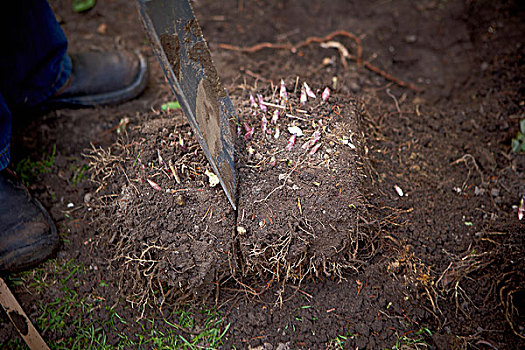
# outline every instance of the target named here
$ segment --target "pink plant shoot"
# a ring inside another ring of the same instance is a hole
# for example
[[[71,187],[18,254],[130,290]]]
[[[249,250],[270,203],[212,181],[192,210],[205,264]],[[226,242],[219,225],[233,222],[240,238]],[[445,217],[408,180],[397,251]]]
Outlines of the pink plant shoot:
[[[184,140],[180,134],[179,135],[179,145],[182,149],[186,149],[186,146]]]
[[[330,96],[330,89],[327,87],[326,87],[323,92],[322,95],[322,101],[325,102],[327,101]]]
[[[252,109],[256,109],[258,105],[257,104],[255,100],[255,99],[251,93],[250,96],[250,106]]]
[[[264,101],[262,95],[258,94],[257,95],[258,101],[260,109],[264,112],[267,112],[267,106],[263,104]]]
[[[288,141],[286,146],[286,150],[290,151],[292,149],[295,144],[296,138],[296,134],[292,134],[292,135]]]
[[[286,87],[284,82],[281,78],[280,87],[280,98],[281,102],[283,105],[287,103],[288,99]]]
[[[268,121],[265,115],[262,116],[261,125],[262,133],[265,134],[267,130],[267,127]]]
[[[147,181],[154,190],[161,191],[161,187],[156,183],[153,181],[149,179],[146,179]]]
[[[304,85],[303,86],[305,90],[307,95],[315,100],[316,96],[312,90],[311,89],[306,82],[302,84]]]
[[[316,143],[318,144],[315,144],[312,148],[309,153],[310,155],[314,155],[318,150],[321,146],[321,143]]]
[[[166,163],[164,162],[163,158],[160,153],[160,150],[157,150],[158,159],[160,167],[161,166],[166,167]]]
[[[318,130],[314,132],[311,139],[307,142],[302,145],[303,150],[304,149],[308,149],[314,145],[318,141],[319,141],[321,134],[319,130]]]
[[[303,85],[303,89],[302,87],[300,97],[300,102],[302,105],[306,104],[307,100],[307,95]]]
[[[255,129],[254,127],[251,127],[245,123],[244,124],[244,128],[246,132],[245,131],[244,139],[247,141],[251,139],[254,133]]]
[[[279,110],[274,110],[271,121],[274,125],[278,120],[279,118]]]

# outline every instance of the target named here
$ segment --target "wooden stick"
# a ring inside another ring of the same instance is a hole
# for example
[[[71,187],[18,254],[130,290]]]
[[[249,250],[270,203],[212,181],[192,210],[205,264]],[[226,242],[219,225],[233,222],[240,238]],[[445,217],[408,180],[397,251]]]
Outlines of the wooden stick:
[[[4,280],[0,276],[0,303],[11,321],[28,346],[32,350],[49,350],[49,348],[29,319],[9,289]]]

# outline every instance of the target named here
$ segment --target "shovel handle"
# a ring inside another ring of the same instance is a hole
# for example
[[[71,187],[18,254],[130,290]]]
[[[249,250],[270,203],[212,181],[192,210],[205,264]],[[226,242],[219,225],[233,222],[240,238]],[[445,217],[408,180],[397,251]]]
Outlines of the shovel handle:
[[[32,350],[49,350],[48,346],[33,325],[8,287],[4,280],[0,276],[0,303],[11,321],[28,346]]]

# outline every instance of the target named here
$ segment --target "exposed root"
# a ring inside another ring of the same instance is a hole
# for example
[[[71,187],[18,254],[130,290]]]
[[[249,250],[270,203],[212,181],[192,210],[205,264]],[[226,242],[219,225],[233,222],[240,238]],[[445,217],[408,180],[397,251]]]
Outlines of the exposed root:
[[[455,165],[460,163],[464,163],[467,167],[469,171],[467,178],[464,182],[462,188],[463,189],[465,189],[468,181],[471,175],[471,168],[473,167],[476,170],[480,177],[481,183],[484,187],[485,186],[489,184],[485,181],[485,178],[474,157],[470,154],[465,154],[465,155],[451,163],[449,164],[451,165]],[[469,161],[471,161],[472,167],[470,166],[469,165]]]
[[[501,280],[497,283],[501,285],[499,292],[499,299],[504,311],[506,320],[515,335],[525,340],[525,335],[518,332],[514,323],[514,320],[519,318],[520,316],[523,317],[523,315],[519,315],[519,311],[514,302],[516,295],[520,294],[519,298],[523,298],[525,294],[525,289],[523,286],[523,274],[516,271],[512,271],[503,275]]]
[[[360,39],[353,33],[343,30],[337,30],[323,37],[310,37],[303,41],[297,44],[281,44],[265,42],[254,45],[250,47],[242,47],[226,44],[219,44],[219,48],[246,53],[253,53],[265,49],[281,49],[290,50],[293,54],[301,48],[309,45],[313,43],[325,43],[330,42],[335,36],[343,36],[352,40],[356,45],[356,55],[351,55],[346,52],[340,47],[336,45],[330,46],[337,48],[343,57],[343,65],[345,65],[345,59],[355,61],[358,66],[364,65],[369,70],[379,75],[385,79],[401,86],[417,92],[421,91],[421,89],[412,83],[406,82],[380,69],[371,63],[362,59],[362,44]]]

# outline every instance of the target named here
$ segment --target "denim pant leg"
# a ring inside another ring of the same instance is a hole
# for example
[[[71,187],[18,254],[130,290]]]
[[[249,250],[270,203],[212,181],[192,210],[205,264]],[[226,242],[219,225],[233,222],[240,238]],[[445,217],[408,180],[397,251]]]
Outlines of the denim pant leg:
[[[11,131],[11,117],[16,119],[20,115],[17,111],[21,110],[25,107],[35,106],[49,98],[64,85],[71,73],[71,61],[67,53],[67,40],[54,14],[46,0],[23,0],[19,1],[8,1],[0,3],[0,31],[2,38],[0,60],[0,153],[0,171],[8,164],[8,148]]]
[[[10,158],[10,151],[9,144],[11,132],[11,115],[9,110],[1,94],[0,95],[0,171],[4,169],[8,165]]]

